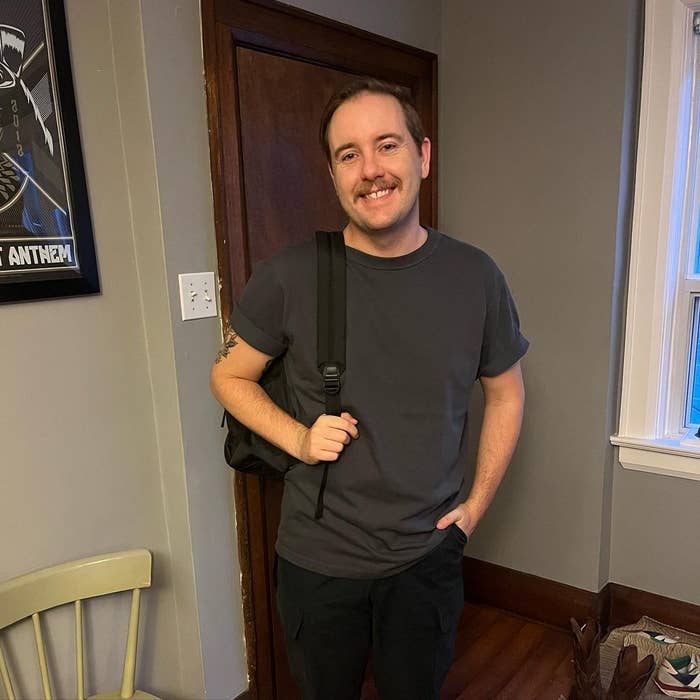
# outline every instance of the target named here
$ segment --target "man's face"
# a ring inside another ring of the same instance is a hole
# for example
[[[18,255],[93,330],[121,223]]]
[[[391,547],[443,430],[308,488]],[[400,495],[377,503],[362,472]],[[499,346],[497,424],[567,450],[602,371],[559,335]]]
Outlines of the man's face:
[[[334,113],[328,128],[328,139],[331,161],[331,174],[340,203],[355,227],[365,233],[399,229],[403,226],[418,226],[418,197],[421,181],[428,176],[431,144],[426,137],[419,151],[408,130],[400,103],[390,95],[363,92],[343,103]]]

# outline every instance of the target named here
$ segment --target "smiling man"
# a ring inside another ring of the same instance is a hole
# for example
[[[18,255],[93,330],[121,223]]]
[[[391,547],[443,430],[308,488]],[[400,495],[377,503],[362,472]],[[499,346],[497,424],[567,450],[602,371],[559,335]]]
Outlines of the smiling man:
[[[529,345],[520,332],[517,311],[502,274],[485,252],[419,223],[419,190],[430,169],[430,147],[407,89],[368,78],[357,78],[331,98],[323,114],[320,133],[332,180],[349,222],[343,231],[347,261],[347,368],[343,376],[342,397],[346,411],[340,416],[323,415],[324,397],[316,365],[315,246],[313,240],[289,247],[257,266],[231,316],[231,330],[212,370],[212,388],[219,401],[243,423],[299,460],[287,473],[276,549],[279,556],[278,603],[291,667],[306,700],[358,700],[370,646],[377,689],[382,700],[436,700],[452,659],[456,632],[463,603],[462,562],[464,546],[490,504],[505,473],[519,435],[525,398],[519,361]],[[268,361],[286,351],[284,359],[298,421],[277,407],[257,383]],[[473,482],[467,483],[467,407],[476,380],[483,390],[485,406]],[[322,473],[321,462],[332,462],[321,519],[313,517]]]

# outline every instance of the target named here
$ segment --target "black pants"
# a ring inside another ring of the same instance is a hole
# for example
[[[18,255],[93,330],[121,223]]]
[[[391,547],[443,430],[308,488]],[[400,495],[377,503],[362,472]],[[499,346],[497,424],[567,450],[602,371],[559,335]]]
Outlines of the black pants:
[[[372,648],[374,677],[381,700],[436,700],[452,661],[457,628],[464,601],[462,573],[462,558],[467,536],[454,524],[442,543],[406,570],[393,576],[377,579],[356,579],[329,577],[303,569],[283,559],[279,558],[277,601],[285,637],[291,670],[301,689],[304,700],[359,700],[369,649]]]

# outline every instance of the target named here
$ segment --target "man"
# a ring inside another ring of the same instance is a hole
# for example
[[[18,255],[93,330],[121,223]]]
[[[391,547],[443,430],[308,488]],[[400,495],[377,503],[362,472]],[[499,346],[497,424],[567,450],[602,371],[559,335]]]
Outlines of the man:
[[[450,664],[463,599],[462,550],[490,503],[505,472],[520,432],[524,395],[519,361],[529,345],[520,333],[517,313],[502,274],[486,253],[419,224],[418,193],[429,171],[431,146],[406,89],[360,77],[331,98],[321,122],[321,139],[336,192],[349,220],[343,232],[347,258],[347,362],[341,394],[345,410],[340,417],[323,415],[324,397],[316,362],[315,244],[313,240],[287,248],[258,265],[232,315],[230,331],[212,372],[212,392],[238,420],[300,460],[287,473],[276,549],[279,556],[278,603],[292,669],[306,700],[357,700],[371,645],[375,680],[382,700],[436,700]],[[277,408],[257,383],[267,363],[283,351],[299,420]],[[479,379],[486,399],[475,476],[471,489],[465,480],[467,407],[474,380]],[[322,518],[314,519],[315,501],[323,471],[319,463],[331,461]]]

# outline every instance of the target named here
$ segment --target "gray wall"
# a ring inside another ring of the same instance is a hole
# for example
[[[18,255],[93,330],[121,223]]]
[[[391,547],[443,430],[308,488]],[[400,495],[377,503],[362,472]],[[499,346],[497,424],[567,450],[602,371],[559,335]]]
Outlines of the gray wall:
[[[170,307],[171,345],[159,349],[160,338],[153,334],[154,350],[152,357],[157,370],[161,349],[174,360],[177,380],[174,404],[179,409],[180,431],[176,437],[182,451],[192,543],[203,671],[208,698],[231,698],[247,687],[237,541],[234,526],[232,474],[222,462],[221,410],[209,392],[208,375],[214,357],[221,344],[220,320],[215,318],[181,322],[177,274],[217,269],[201,39],[200,4],[198,0],[147,0],[141,2],[143,43],[156,173],[158,205],[162,235],[162,255],[167,275],[160,290],[166,289]],[[155,409],[168,413],[171,386],[163,376],[162,404]],[[161,442],[168,444],[173,437],[164,426]]]
[[[351,2],[344,0],[286,0],[286,4],[377,34],[436,53],[440,51],[441,11],[441,3],[430,0],[386,0],[382,3],[371,0],[355,0]]]
[[[522,440],[504,485],[467,551],[472,556],[590,590],[597,590],[609,580],[698,603],[698,559],[679,553],[692,551],[700,489],[698,482],[625,471],[618,464],[608,439],[616,424],[617,380],[626,240],[626,170],[629,163],[630,91],[628,53],[640,4],[633,0],[591,0],[585,3],[539,0],[535,3],[444,0],[440,72],[440,196],[442,229],[488,250],[503,268],[518,302],[523,328],[533,345],[524,363],[528,400]]]
[[[138,4],[69,0],[66,4],[80,124],[102,287],[100,296],[2,306],[3,365],[11,369],[4,381],[0,422],[3,462],[0,508],[4,537],[0,579],[71,559],[132,547],[147,547],[154,553],[154,587],[144,597],[139,683],[174,698],[196,697],[202,693],[200,637],[194,595],[193,562],[181,455],[165,465],[160,457],[167,453],[157,436],[161,427],[166,427],[177,445],[180,426],[178,411],[156,415],[155,373],[165,378],[170,395],[177,382],[172,356],[152,356],[144,329],[148,318],[169,346],[170,311],[162,289],[145,296],[150,284],[163,277],[157,202],[152,196],[145,217],[138,207],[146,200],[135,191],[142,178],[153,195],[153,147],[150,132]],[[90,691],[116,682],[129,609],[123,598],[88,606],[88,636],[91,642],[89,669]],[[46,633],[60,641],[55,659],[57,695],[68,696],[72,674],[70,650],[74,649],[71,635],[62,636],[60,614],[55,628],[50,623]],[[38,697],[40,691],[29,684],[24,695]],[[131,118],[139,122],[137,130],[127,133]],[[128,161],[138,150],[138,168]]]
[[[219,411],[208,390],[208,368],[221,341],[218,319],[180,323],[176,273],[216,268],[198,1],[137,0],[69,0],[66,4],[79,116],[102,286],[101,296],[2,306],[3,364],[14,369],[3,383],[4,400],[0,416],[3,446],[3,487],[0,491],[3,531],[16,533],[4,543],[0,579],[77,557],[132,547],[148,547],[154,554],[154,587],[145,595],[138,683],[168,698],[231,698],[247,687],[240,588],[229,474],[221,464]],[[122,601],[111,600],[93,609],[108,623],[102,627],[88,619],[92,646],[89,677],[92,691],[115,683],[125,640],[114,631],[125,631],[127,608]],[[58,695],[69,695],[71,636],[52,631],[59,638],[56,666]]]
[[[700,530],[700,484],[696,481],[619,469],[615,474],[613,494],[613,525],[611,559],[611,579],[622,584],[700,605],[700,564],[697,559],[686,555],[696,547],[697,534]]]
[[[441,228],[488,251],[504,270],[520,308],[522,326],[532,345],[524,363],[528,399],[521,444],[495,504],[472,541],[472,556],[584,588],[597,589],[603,517],[604,472],[609,451],[607,427],[607,393],[610,352],[610,322],[624,87],[627,15],[625,2],[562,3],[557,0],[539,0],[524,11],[521,2],[444,2],[441,84]]]

